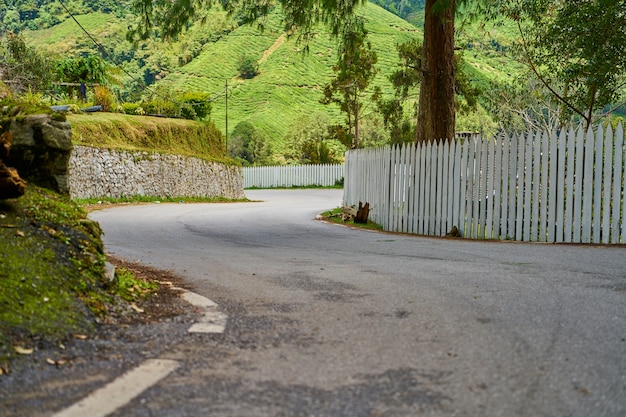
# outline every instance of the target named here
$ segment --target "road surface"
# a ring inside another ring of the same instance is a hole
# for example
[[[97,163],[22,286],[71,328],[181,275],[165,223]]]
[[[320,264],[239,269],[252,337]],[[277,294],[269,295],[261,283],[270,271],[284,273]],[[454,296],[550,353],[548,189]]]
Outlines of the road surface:
[[[92,212],[91,217],[102,224],[106,249],[117,257],[176,272],[198,293],[216,302],[229,319],[223,335],[190,335],[187,341],[161,355],[162,359],[177,361],[181,366],[114,414],[118,416],[576,416],[626,416],[626,249],[622,247],[484,242],[417,237],[351,229],[314,220],[317,213],[341,205],[341,190],[247,191],[248,198],[258,202],[229,204],[160,204],[124,207]]]

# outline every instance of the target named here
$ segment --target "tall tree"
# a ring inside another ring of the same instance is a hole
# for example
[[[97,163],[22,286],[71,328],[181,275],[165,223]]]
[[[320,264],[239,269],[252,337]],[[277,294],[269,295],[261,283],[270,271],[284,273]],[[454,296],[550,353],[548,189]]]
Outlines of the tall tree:
[[[0,38],[0,79],[6,81],[11,89],[16,92],[21,93],[30,90],[34,92],[39,92],[48,90],[53,77],[53,60],[48,56],[40,52],[35,48],[26,44],[22,36],[10,33]]]
[[[338,53],[338,61],[333,67],[336,76],[324,87],[324,97],[319,101],[324,104],[334,103],[339,105],[340,109],[346,116],[346,121],[352,137],[352,149],[359,148],[359,134],[360,120],[363,110],[363,96],[367,87],[376,73],[375,65],[378,57],[371,47],[371,43],[366,40],[367,32],[360,21],[354,21],[355,25],[345,30],[342,36]]]
[[[522,61],[561,104],[562,123],[573,116],[583,121],[588,128],[601,110],[624,99],[623,91],[626,84],[626,6],[626,0],[542,0],[526,1],[524,5],[515,0],[499,0],[500,7],[508,17],[516,22],[521,38],[518,51]]]
[[[431,140],[450,140],[454,138],[455,127],[454,34],[455,0],[427,0],[425,7],[424,40],[422,48],[420,91],[418,117],[416,132],[416,142]]]

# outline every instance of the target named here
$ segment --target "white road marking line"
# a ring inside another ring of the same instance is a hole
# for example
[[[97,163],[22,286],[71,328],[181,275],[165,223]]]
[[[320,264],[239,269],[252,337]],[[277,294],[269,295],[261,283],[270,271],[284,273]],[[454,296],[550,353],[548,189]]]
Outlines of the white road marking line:
[[[181,365],[177,361],[161,359],[152,359],[146,361],[136,368],[119,377],[115,380],[103,387],[93,392],[83,399],[69,407],[53,415],[52,417],[104,417],[114,412],[118,409],[127,404],[146,390],[164,378]]]
[[[205,297],[198,294],[191,292],[187,291],[182,294],[183,299],[196,307],[205,308],[217,307],[217,304],[211,300]]]
[[[193,324],[188,330],[189,333],[223,333],[226,326],[228,316],[225,314],[217,310],[218,305],[210,299],[195,293],[186,291],[182,294],[182,298],[194,306],[204,310],[203,316],[199,318],[197,323]]]

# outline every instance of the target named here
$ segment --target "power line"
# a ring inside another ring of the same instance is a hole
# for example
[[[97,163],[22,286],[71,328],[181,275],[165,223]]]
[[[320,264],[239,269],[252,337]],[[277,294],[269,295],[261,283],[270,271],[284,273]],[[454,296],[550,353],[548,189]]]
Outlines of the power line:
[[[80,28],[96,46],[105,59],[109,56],[104,46],[97,41],[80,23],[72,13],[65,5],[62,0],[58,0],[62,7]],[[172,100],[166,97],[161,95],[156,91],[152,89],[141,79],[130,73],[124,68],[114,64],[116,68],[118,68],[129,77],[134,81],[138,83],[143,86],[142,88],[150,92],[163,100],[172,102]],[[226,89],[205,101],[208,103],[212,102],[221,96],[227,89]],[[187,103],[193,106],[201,105],[204,103]]]

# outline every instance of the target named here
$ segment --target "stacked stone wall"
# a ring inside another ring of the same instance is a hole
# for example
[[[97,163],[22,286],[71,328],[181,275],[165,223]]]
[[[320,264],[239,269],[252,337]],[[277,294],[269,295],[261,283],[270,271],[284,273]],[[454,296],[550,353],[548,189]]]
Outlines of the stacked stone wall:
[[[169,196],[207,197],[224,197],[232,199],[244,199],[242,171],[240,167],[211,162],[197,158],[146,152],[133,152],[82,146],[74,146],[69,160],[69,188],[71,198],[94,198],[106,196],[117,198],[136,195],[164,197]]]

